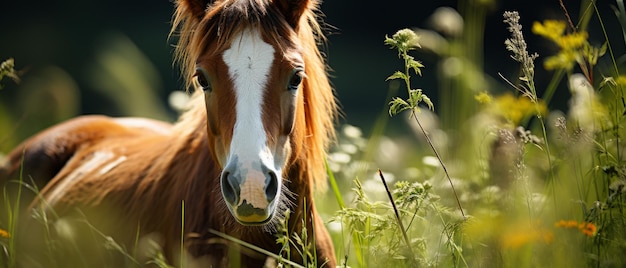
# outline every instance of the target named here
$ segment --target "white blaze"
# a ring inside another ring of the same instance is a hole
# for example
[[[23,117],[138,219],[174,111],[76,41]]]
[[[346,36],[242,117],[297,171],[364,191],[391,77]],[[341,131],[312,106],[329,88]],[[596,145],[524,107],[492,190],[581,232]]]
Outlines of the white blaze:
[[[265,175],[258,169],[260,163],[264,163],[268,168],[273,168],[273,157],[266,143],[267,139],[262,120],[262,112],[263,92],[268,80],[270,69],[274,59],[274,48],[263,40],[256,30],[246,29],[240,35],[234,38],[231,47],[224,52],[223,59],[228,67],[229,74],[233,81],[236,100],[236,116],[229,156],[227,162],[237,159],[241,167],[248,170],[241,192],[242,199],[240,205],[244,198],[255,207],[267,207],[267,200],[260,193],[264,191]],[[254,182],[248,180],[255,177]]]

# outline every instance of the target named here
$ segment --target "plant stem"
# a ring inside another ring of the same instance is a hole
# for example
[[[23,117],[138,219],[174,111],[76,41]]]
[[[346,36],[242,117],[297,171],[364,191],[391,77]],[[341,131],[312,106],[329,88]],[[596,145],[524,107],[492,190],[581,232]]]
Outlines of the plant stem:
[[[466,218],[457,193],[454,186],[446,167],[441,157],[436,149],[433,144],[430,138],[423,127],[417,116],[415,112],[415,109],[411,109],[411,114],[417,123],[420,129],[424,135],[427,141],[427,142],[435,154],[439,162],[442,167],[445,174],[450,184],[457,203],[463,218],[465,220]]]
[[[274,258],[279,260],[280,256],[272,252],[252,244],[236,238],[234,237],[210,228],[208,231],[210,233],[218,236],[231,242],[233,242],[240,245],[250,249]],[[304,266],[290,260],[282,259],[282,261],[289,265],[293,267],[299,267],[304,268]]]
[[[400,215],[392,195],[388,187],[385,179],[381,170],[379,169],[378,168],[378,172],[384,186],[389,198],[395,213],[396,219],[403,235],[406,244],[409,250],[412,260],[414,261],[416,260],[414,256],[413,257],[413,252],[410,241],[407,234],[402,221],[400,217]]]
[[[340,208],[340,209],[344,209],[345,207],[345,203],[344,203],[342,195],[333,172],[332,171],[329,166],[326,158],[324,158],[324,162],[326,170],[333,193],[335,197]]]

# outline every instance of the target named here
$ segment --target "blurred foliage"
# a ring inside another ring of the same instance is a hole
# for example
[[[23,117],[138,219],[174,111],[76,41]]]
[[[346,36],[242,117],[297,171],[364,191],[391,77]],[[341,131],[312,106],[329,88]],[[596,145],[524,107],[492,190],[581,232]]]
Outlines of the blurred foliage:
[[[0,152],[7,152],[16,146],[18,142],[40,131],[44,128],[79,115],[83,113],[83,94],[96,95],[98,99],[89,101],[86,105],[94,103],[107,107],[107,114],[113,116],[138,116],[174,122],[176,115],[158,95],[164,90],[159,75],[154,66],[129,38],[119,33],[111,33],[103,37],[93,64],[85,72],[95,92],[86,92],[80,90],[75,78],[70,76],[66,71],[56,66],[50,65],[27,68],[17,72],[7,73],[7,77],[14,77],[21,72],[19,84],[7,85],[5,90],[0,91],[0,130]],[[12,66],[12,61],[2,66]]]
[[[413,266],[409,256],[417,256],[417,266],[520,267],[623,266],[626,234],[626,168],[624,143],[626,106],[624,99],[625,78],[622,53],[625,33],[617,42],[607,22],[612,19],[622,24],[619,32],[626,33],[623,1],[617,0],[614,14],[608,4],[584,1],[563,5],[580,11],[575,25],[569,22],[558,5],[547,12],[528,2],[467,0],[458,2],[456,8],[442,7],[427,18],[429,29],[413,29],[420,37],[421,48],[415,51],[432,64],[414,65],[416,73],[424,74],[415,83],[429,83],[428,94],[437,105],[436,113],[424,109],[419,116],[435,147],[443,153],[440,159],[433,155],[414,121],[388,120],[387,105],[401,85],[392,81],[389,92],[373,92],[378,86],[370,80],[373,76],[384,86],[385,74],[395,69],[394,58],[379,42],[382,34],[364,46],[331,43],[330,61],[341,51],[358,51],[357,57],[336,64],[335,73],[339,92],[357,91],[341,101],[365,106],[364,121],[373,125],[341,125],[336,144],[327,157],[329,168],[337,179],[339,193],[320,193],[317,200],[322,217],[333,220],[328,223],[340,263],[346,261],[349,266]],[[18,64],[19,84],[3,79],[0,99],[0,152],[6,152],[24,138],[52,124],[83,113],[85,104],[104,106],[103,112],[112,115],[144,116],[172,121],[175,116],[159,99],[167,87],[162,85],[160,74],[144,53],[124,34],[114,32],[100,37],[96,55],[80,79],[56,65],[33,66]],[[407,230],[400,230],[375,169],[383,169]],[[490,25],[487,20],[500,7],[515,4],[522,10],[515,19],[497,17],[506,23]],[[159,253],[157,238],[147,238],[142,247],[151,261],[163,267],[168,265]],[[450,169],[451,179],[469,219],[462,219],[439,160],[444,160]],[[107,249],[124,255],[128,252],[104,234],[96,237],[94,244],[106,245]],[[418,23],[418,16],[400,5],[389,7]],[[6,245],[13,235],[0,226],[0,246]],[[399,234],[404,231],[409,235],[413,252],[408,252]],[[493,42],[494,27],[511,36]],[[373,75],[379,69],[355,68],[364,65],[361,61],[375,62],[376,67],[385,70]],[[68,226],[82,223],[60,221],[53,225],[61,231]],[[79,90],[77,80],[86,79],[92,91]],[[537,18],[534,24],[526,17],[548,14],[557,18]],[[372,115],[376,104],[383,108],[375,121]],[[75,251],[71,244],[60,243],[62,250]],[[347,201],[344,208],[338,208],[335,198]],[[363,9],[384,8],[379,5],[364,5]],[[363,97],[383,96],[367,103]],[[365,48],[380,46],[375,54]],[[136,265],[136,260],[129,258],[129,266]],[[349,124],[356,116],[347,114]],[[542,54],[530,53],[541,47]],[[87,93],[90,97],[88,104],[83,101]],[[535,60],[544,62],[536,67]]]
[[[6,77],[10,78],[15,81],[19,81],[19,78],[14,68],[14,59],[10,58],[0,63],[0,81],[1,83],[5,76]],[[0,85],[0,90],[2,87],[0,83]]]
[[[98,51],[95,58],[95,63],[88,71],[89,80],[95,90],[107,97],[118,107],[117,111],[122,115],[131,115],[169,121],[174,119],[158,95],[164,91],[158,71],[150,61],[136,46],[129,38],[119,33],[109,33],[102,36]]]
[[[523,14],[505,11],[502,27],[508,27],[511,37],[506,39],[503,47],[511,53],[509,61],[519,64],[519,72],[511,76],[500,75],[497,81],[483,71],[480,33],[484,27],[481,8],[489,8],[475,1],[465,1],[460,16],[450,15],[451,10],[441,11],[451,22],[463,17],[462,31],[446,30],[458,35],[449,35],[425,29],[416,30],[423,50],[436,53],[442,68],[437,115],[422,114],[429,123],[426,132],[431,134],[436,148],[444,152],[442,159],[423,149],[427,141],[384,136],[382,131],[368,138],[352,126],[344,127],[337,146],[328,158],[338,182],[356,178],[354,192],[342,191],[342,198],[353,202],[334,214],[339,225],[330,225],[336,237],[339,256],[345,256],[348,265],[362,267],[384,265],[399,267],[430,266],[461,267],[517,267],[624,266],[624,260],[616,253],[624,250],[626,182],[623,138],[625,134],[626,104],[624,93],[622,64],[616,51],[611,50],[610,34],[604,27],[585,29],[591,15],[601,22],[607,18],[593,2],[582,2],[579,29],[562,21],[536,22],[532,30],[543,37],[550,31],[549,40],[558,46],[553,54],[541,55],[529,52],[532,43],[528,43],[521,25]],[[383,169],[396,184],[395,203],[401,207],[409,200],[415,202],[413,209],[403,210],[404,231],[392,220],[393,214],[379,179],[365,174],[374,174],[377,167]],[[437,158],[448,165],[463,208],[470,216],[463,220],[455,205],[455,198]],[[410,233],[413,253],[401,242],[402,232]],[[537,76],[547,72],[554,77],[548,83],[536,83]],[[553,24],[568,29],[568,33],[541,29]],[[562,111],[553,107],[552,101],[568,102],[568,109]],[[544,69],[535,68],[536,59],[545,60]],[[600,41],[590,41],[593,32],[600,32]],[[417,265],[410,261],[412,256],[419,256]],[[427,190],[435,199],[420,195]],[[562,64],[548,64],[559,58]],[[555,95],[568,98],[554,100]],[[589,43],[603,43],[595,47]],[[384,157],[366,157],[379,154]]]

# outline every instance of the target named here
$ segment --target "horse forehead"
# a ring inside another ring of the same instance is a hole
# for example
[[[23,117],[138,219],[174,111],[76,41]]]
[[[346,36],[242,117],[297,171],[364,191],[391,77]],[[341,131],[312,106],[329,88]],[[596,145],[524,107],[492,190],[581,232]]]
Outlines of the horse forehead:
[[[236,124],[245,124],[249,127],[254,128],[262,128],[261,118],[263,97],[274,61],[274,47],[265,41],[257,29],[251,28],[246,28],[234,37],[231,46],[225,50],[222,56],[232,82],[235,98],[236,120]]]
[[[258,86],[267,80],[271,66],[274,61],[274,54],[275,50],[273,46],[265,41],[261,36],[258,29],[246,28],[233,38],[231,46],[223,52],[223,59],[235,84],[236,87],[242,87],[246,88]]]
[[[235,97],[235,123],[233,131],[233,144],[231,144],[231,153],[247,155],[244,151],[249,150],[261,150],[267,140],[262,121],[264,94],[268,82],[270,71],[274,62],[274,47],[265,41],[263,39],[258,31],[249,28],[242,31],[234,37],[231,46],[225,50],[222,56],[232,82],[233,89]]]

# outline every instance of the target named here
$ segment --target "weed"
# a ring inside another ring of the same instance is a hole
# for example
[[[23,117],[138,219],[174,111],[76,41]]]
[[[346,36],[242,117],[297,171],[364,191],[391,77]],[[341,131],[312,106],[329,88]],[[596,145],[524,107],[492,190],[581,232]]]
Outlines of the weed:
[[[404,29],[385,39],[385,44],[396,51],[403,64],[403,70],[394,73],[386,80],[398,80],[406,86],[406,97],[396,97],[392,90],[384,101],[390,105],[378,118],[371,136],[367,137],[355,126],[342,126],[336,147],[327,157],[332,199],[317,198],[320,214],[333,215],[328,227],[343,265],[354,267],[581,267],[622,267],[626,262],[621,256],[626,249],[626,170],[624,136],[626,75],[611,43],[596,1],[584,1],[584,11],[577,21],[568,14],[564,2],[559,2],[568,21],[550,20],[531,23],[530,31],[556,50],[551,56],[530,52],[535,44],[527,43],[520,13],[513,11],[503,13],[503,25],[510,33],[501,50],[511,52],[509,61],[519,66],[519,75],[489,79],[482,69],[482,45],[485,10],[491,1],[463,1],[458,19],[465,18],[465,29],[458,28],[437,42],[446,42],[436,52],[445,67],[462,67],[463,72],[452,72],[453,68],[442,68],[438,117],[432,114],[434,103],[425,92],[410,85],[425,67],[414,55],[424,51],[419,44],[431,35]],[[9,219],[0,223],[0,266],[15,267],[21,264],[20,255],[39,254],[40,262],[56,268],[68,264],[58,256],[73,256],[69,264],[81,266],[103,256],[122,256],[124,266],[154,265],[160,267],[187,266],[184,249],[180,247],[181,262],[169,263],[155,239],[136,237],[136,248],[127,249],[89,223],[79,219],[60,219],[50,210],[21,211],[5,190],[2,211]],[[291,230],[286,223],[291,215],[287,212],[277,234],[277,244],[283,248],[278,255],[214,230],[209,232],[229,242],[274,258],[281,267],[302,267],[291,259],[303,259],[306,267],[319,266],[304,218],[301,230]],[[43,231],[37,238],[39,252],[26,252],[15,243],[26,238],[19,231],[24,215],[36,218]],[[404,111],[409,113],[410,124],[417,125],[418,133],[389,138],[384,135],[388,118]],[[617,0],[615,11],[626,44],[626,15],[623,0]],[[77,234],[89,238],[97,252],[92,253],[71,241]],[[15,72],[11,60],[2,63],[0,76],[12,77]],[[554,97],[567,98],[568,111],[558,111],[553,106]],[[535,78],[543,71],[553,77],[545,84]],[[36,194],[38,190],[21,181],[19,185]],[[423,127],[427,115],[434,124]],[[593,18],[600,28],[588,27]],[[603,36],[603,40],[592,40],[593,36]],[[137,258],[143,251],[148,258]]]
[[[522,29],[519,12],[504,12],[504,22],[512,36],[503,42],[513,60],[519,64],[520,75],[512,80],[500,75],[504,85],[514,90],[494,96],[492,88],[476,93],[474,100],[480,105],[478,110],[465,116],[483,136],[480,140],[469,139],[459,140],[459,136],[449,135],[451,145],[463,143],[472,155],[458,151],[445,159],[452,164],[452,172],[448,172],[432,142],[428,141],[436,157],[422,156],[422,165],[416,164],[413,172],[405,173],[401,170],[390,170],[390,181],[396,181],[394,189],[386,189],[391,195],[387,202],[383,201],[380,189],[388,187],[385,179],[375,187],[374,178],[354,179],[353,194],[334,191],[339,200],[352,196],[352,204],[341,204],[332,221],[340,223],[351,235],[344,244],[355,244],[352,258],[346,261],[362,267],[381,265],[405,267],[420,266],[479,266],[494,267],[581,266],[621,266],[625,262],[618,257],[624,249],[625,222],[626,165],[623,159],[623,123],[626,118],[626,102],[623,97],[626,78],[620,72],[607,37],[598,47],[591,45],[586,27],[591,12],[585,12],[576,29],[572,23],[552,20],[534,23],[531,31],[557,46],[557,53],[542,58],[536,53],[530,53]],[[389,115],[409,111],[416,124],[421,125],[417,118],[420,102],[432,109],[431,101],[422,90],[410,87],[411,75],[420,75],[423,65],[407,52],[419,50],[419,37],[412,30],[404,29],[385,39],[386,44],[397,50],[406,68],[386,78],[403,80],[407,89],[407,98],[393,97],[390,103]],[[571,95],[569,110],[565,113],[555,110],[549,104],[562,81],[569,88]],[[351,162],[333,161],[329,164],[336,172],[332,178],[348,176]],[[541,69],[553,73],[552,80],[546,85],[536,83],[535,76]],[[606,38],[607,34],[594,1],[585,8],[595,12]],[[606,55],[610,55],[612,70],[597,70]],[[480,163],[480,176],[458,167],[471,167],[474,161]],[[455,203],[462,210],[468,211],[467,217],[459,218],[450,207]],[[616,14],[624,26],[623,2],[619,0]],[[360,161],[355,154],[344,150],[352,161]],[[605,74],[601,81],[594,80],[594,72]],[[415,148],[398,140],[396,147]],[[447,178],[447,187],[438,179],[443,173]],[[397,181],[395,174],[404,174],[405,180]],[[419,163],[404,160],[396,158],[397,163]],[[434,195],[448,190],[452,195]],[[537,60],[543,60],[542,67],[534,65]],[[340,143],[350,141],[340,137]],[[442,172],[429,172],[433,168]],[[378,136],[370,139],[385,139]]]

